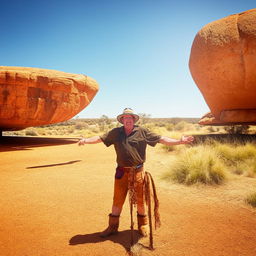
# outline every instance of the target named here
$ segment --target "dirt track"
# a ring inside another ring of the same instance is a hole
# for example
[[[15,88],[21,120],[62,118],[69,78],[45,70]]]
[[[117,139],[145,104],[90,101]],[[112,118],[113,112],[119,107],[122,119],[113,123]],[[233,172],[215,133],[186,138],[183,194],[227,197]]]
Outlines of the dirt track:
[[[97,235],[107,226],[107,216],[111,207],[113,188],[113,174],[115,166],[115,156],[113,147],[107,148],[102,144],[79,147],[71,140],[30,138],[24,139],[11,138],[4,141],[0,148],[1,165],[0,170],[0,203],[1,207],[0,216],[1,223],[0,230],[0,256],[45,256],[120,255],[126,255],[130,245],[129,212],[127,201],[122,214],[119,234],[103,239]],[[159,175],[168,167],[168,159],[159,147],[153,148],[149,147],[147,156],[148,160],[146,166],[155,178],[158,190],[162,227],[155,232],[154,240],[156,249],[152,252],[143,247],[140,255],[183,256],[256,256],[256,218],[255,211],[243,202],[244,197],[249,191],[254,191],[256,183],[255,179],[245,178],[237,178],[220,187],[187,187],[179,185],[169,185],[159,181]],[[147,247],[149,239],[140,239],[139,243]]]

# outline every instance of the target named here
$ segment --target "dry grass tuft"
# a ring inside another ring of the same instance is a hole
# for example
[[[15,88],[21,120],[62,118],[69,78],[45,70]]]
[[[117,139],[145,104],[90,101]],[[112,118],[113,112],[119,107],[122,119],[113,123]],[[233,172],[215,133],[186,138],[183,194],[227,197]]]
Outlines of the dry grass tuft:
[[[208,146],[198,146],[196,147],[187,148],[181,152],[173,163],[168,173],[165,174],[163,178],[166,179],[170,179],[176,182],[184,184],[189,185],[197,183],[210,184],[221,184],[226,178],[226,169],[224,165],[218,156],[215,150]]]
[[[211,184],[220,184],[227,179],[228,175],[231,174],[241,175],[252,178],[256,177],[256,145],[252,142],[246,142],[233,138],[233,141],[219,141],[209,138],[199,141],[191,147],[180,148],[176,147],[169,148],[162,148],[167,152],[174,152],[176,156],[176,160],[172,164],[169,171],[163,176],[163,179],[170,180],[179,183],[187,184],[188,185],[196,183]]]
[[[254,177],[256,174],[256,148],[255,144],[251,143],[247,143],[243,145],[222,144],[219,143],[215,145],[215,149],[217,150],[219,155],[226,166],[228,166],[231,172],[239,175],[243,175],[249,177]]]
[[[256,192],[253,193],[247,196],[246,200],[245,198],[246,203],[250,204],[251,206],[256,207]]]

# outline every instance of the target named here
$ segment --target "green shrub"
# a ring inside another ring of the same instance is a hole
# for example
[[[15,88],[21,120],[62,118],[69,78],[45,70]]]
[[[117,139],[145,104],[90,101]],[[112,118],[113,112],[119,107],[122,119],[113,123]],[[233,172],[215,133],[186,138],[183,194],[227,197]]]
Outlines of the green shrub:
[[[191,148],[187,148],[180,153],[177,158],[173,163],[169,172],[164,175],[163,179],[170,179],[176,182],[185,184],[189,185],[197,183],[210,184],[221,184],[226,178],[226,168],[223,164],[221,160],[218,156],[215,150],[208,146],[199,146]]]

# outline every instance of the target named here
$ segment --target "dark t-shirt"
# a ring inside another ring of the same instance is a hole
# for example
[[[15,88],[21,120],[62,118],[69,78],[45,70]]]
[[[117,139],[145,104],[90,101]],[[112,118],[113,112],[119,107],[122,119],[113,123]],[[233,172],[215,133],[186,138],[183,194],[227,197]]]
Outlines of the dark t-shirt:
[[[161,136],[151,132],[147,129],[137,126],[135,126],[131,134],[127,136],[125,132],[123,125],[122,127],[112,129],[112,130],[105,134],[100,137],[104,143],[107,147],[113,144],[115,148],[117,159],[116,159],[118,166],[124,167],[135,166],[144,163],[146,158],[146,148],[147,144],[151,146],[155,146],[160,140]]]

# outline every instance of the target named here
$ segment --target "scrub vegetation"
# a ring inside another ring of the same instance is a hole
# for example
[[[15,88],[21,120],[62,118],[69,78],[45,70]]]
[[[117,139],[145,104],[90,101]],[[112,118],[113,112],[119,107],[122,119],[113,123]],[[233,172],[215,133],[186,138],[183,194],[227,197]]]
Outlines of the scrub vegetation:
[[[230,143],[223,144],[220,142],[213,140],[211,142],[207,141],[207,142],[192,146],[188,146],[177,152],[176,156],[169,169],[163,176],[164,179],[188,185],[197,183],[212,184],[220,184],[227,180],[230,175],[240,175],[253,178],[256,177],[256,144],[252,142],[248,142],[244,144]]]
[[[165,179],[170,179],[173,181],[184,184],[189,185],[196,183],[213,184],[220,184],[225,181],[227,176],[227,172],[226,168],[224,164],[219,157],[217,151],[213,148],[209,146],[200,145],[195,147],[189,147],[184,149],[178,153],[176,158],[172,163],[170,169],[164,176]]]
[[[101,134],[111,129],[120,126],[116,119],[110,118],[103,114],[100,118],[85,119],[77,117],[61,123],[35,127],[31,127],[18,131],[3,132],[3,135],[30,136],[62,136],[87,137]],[[226,127],[202,126],[198,124],[199,118],[151,118],[150,115],[144,114],[140,114],[140,119],[138,124],[147,128],[156,133],[163,135],[170,136],[174,138],[180,138],[181,135],[192,134],[205,134],[226,133],[224,134],[233,133],[255,133],[256,127],[253,131],[253,127],[245,126]]]
[[[146,114],[140,114],[140,119],[138,124],[158,134],[167,136],[178,139],[183,135],[193,135],[196,141],[190,145],[168,146],[163,145],[159,146],[163,152],[167,155],[173,156],[173,160],[163,176],[164,180],[187,185],[197,184],[218,185],[227,182],[232,175],[238,175],[252,178],[256,178],[256,126],[199,126],[197,118],[152,118]],[[82,119],[78,117],[62,123],[37,127],[28,128],[20,131],[4,132],[3,135],[34,136],[61,137],[73,137],[78,138],[99,135],[121,125],[115,120],[104,115],[100,118],[94,119]]]
[[[246,202],[247,203],[252,206],[255,207],[256,207],[256,192],[253,193],[247,196],[245,200]]]

